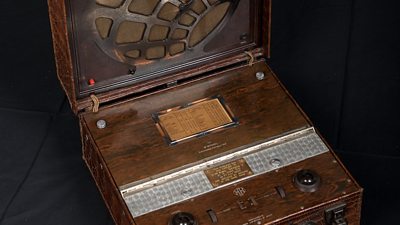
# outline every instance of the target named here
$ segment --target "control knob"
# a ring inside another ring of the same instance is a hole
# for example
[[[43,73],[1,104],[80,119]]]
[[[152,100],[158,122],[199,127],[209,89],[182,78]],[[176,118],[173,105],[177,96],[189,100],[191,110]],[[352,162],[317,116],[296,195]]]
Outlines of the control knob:
[[[304,192],[316,192],[319,187],[321,183],[321,179],[319,175],[315,172],[311,170],[302,170],[298,172],[297,172],[293,179],[294,181],[295,186],[301,191]]]
[[[172,218],[169,224],[170,225],[198,225],[198,224],[193,215],[189,213],[185,212],[180,212],[176,214],[172,217]]]

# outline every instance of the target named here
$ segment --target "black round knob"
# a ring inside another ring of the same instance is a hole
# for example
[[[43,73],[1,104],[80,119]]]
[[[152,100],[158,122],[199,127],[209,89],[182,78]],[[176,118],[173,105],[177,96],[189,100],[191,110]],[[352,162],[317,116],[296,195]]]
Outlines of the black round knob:
[[[321,182],[321,178],[320,177],[316,172],[309,170],[302,170],[298,172],[297,172],[295,176],[294,177],[294,183],[297,188],[303,192],[315,192],[319,187]]]
[[[197,222],[192,214],[184,212],[180,212],[176,214],[171,218],[170,225],[197,225]]]

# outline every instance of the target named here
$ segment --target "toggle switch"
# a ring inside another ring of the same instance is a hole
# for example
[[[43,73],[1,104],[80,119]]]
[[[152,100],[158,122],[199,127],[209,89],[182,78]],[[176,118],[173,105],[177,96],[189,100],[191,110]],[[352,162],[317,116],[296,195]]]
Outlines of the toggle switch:
[[[248,199],[251,205],[251,206],[255,206],[259,205],[254,196],[250,196],[252,197],[248,197],[250,198]]]
[[[217,223],[218,221],[218,219],[215,211],[211,209],[209,210],[207,210],[207,214],[208,214],[212,222],[213,223]]]
[[[278,194],[282,199],[286,198],[286,193],[284,188],[282,187],[284,186],[276,186],[275,188]]]

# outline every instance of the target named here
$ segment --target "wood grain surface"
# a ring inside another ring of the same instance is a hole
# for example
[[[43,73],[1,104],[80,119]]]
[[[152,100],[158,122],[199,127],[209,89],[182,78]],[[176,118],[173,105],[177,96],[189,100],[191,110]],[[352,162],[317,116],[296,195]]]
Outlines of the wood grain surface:
[[[212,157],[216,156],[225,152],[281,135],[310,125],[306,119],[269,69],[265,63],[261,62],[251,67],[245,66],[238,69],[220,73],[214,76],[195,82],[177,87],[120,104],[101,109],[98,114],[86,113],[83,117],[96,144],[111,172],[118,186],[126,185],[133,182]],[[216,95],[221,95],[225,100],[226,104],[232,111],[239,121],[239,125],[219,132],[172,146],[168,145],[158,130],[152,117],[154,113]],[[107,122],[107,129],[97,129],[96,122],[101,119]],[[255,73],[263,70],[265,74],[265,79],[261,81],[257,80]],[[218,148],[208,149],[208,145],[216,145]]]

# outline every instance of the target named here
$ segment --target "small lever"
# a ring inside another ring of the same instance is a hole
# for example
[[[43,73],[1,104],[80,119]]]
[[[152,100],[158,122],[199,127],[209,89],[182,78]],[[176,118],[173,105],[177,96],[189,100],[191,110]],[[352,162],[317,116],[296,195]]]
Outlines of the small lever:
[[[215,211],[211,209],[209,210],[207,210],[207,212],[212,222],[213,223],[217,223],[218,221],[218,219]]]
[[[249,198],[250,204],[253,206],[257,206],[258,204],[258,203],[255,198],[256,197],[252,196],[250,197]]]
[[[286,193],[283,187],[284,186],[276,186],[275,188],[277,192],[282,199],[286,198]]]

